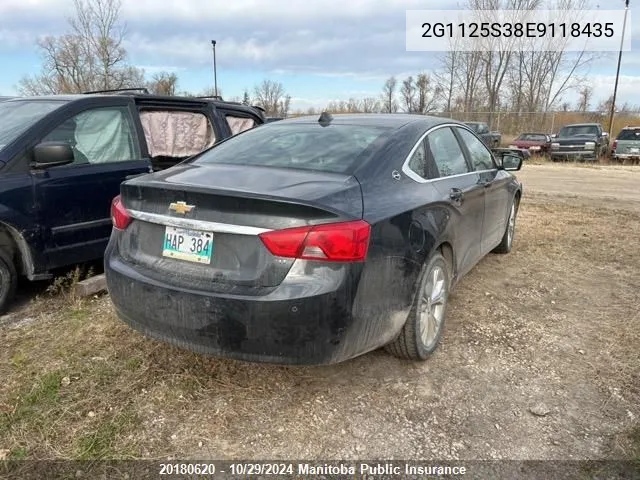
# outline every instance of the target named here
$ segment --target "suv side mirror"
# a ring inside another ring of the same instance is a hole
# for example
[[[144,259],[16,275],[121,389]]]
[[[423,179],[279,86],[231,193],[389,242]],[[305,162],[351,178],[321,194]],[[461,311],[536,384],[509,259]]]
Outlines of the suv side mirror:
[[[508,153],[502,154],[501,162],[501,166],[503,170],[510,171],[520,171],[522,164],[522,159],[520,156]]]
[[[33,154],[36,168],[44,168],[69,164],[74,162],[75,159],[73,151],[70,145],[65,142],[42,142],[34,147]]]

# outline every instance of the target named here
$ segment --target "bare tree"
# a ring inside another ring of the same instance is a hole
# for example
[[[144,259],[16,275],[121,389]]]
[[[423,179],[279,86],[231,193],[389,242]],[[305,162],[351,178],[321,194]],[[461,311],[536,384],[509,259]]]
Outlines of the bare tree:
[[[366,97],[362,99],[361,105],[363,113],[375,113],[380,112],[381,106],[379,100],[374,97]]]
[[[578,106],[578,110],[583,113],[587,112],[591,103],[591,100],[593,96],[593,88],[588,85],[584,85],[579,92]]]
[[[68,93],[75,93],[92,90],[140,87],[144,85],[144,71],[126,63],[126,52],[123,46],[126,30],[125,25],[118,23],[121,5],[120,0],[74,0],[75,16],[68,19],[71,32],[58,37],[50,36],[40,39],[38,43],[43,59],[42,72],[34,77],[26,77],[21,80],[18,88],[21,94],[30,95]]]
[[[178,82],[178,78],[175,73],[163,72],[154,74],[151,81],[147,83],[147,87],[151,93],[159,95],[165,95],[172,96],[176,95]]]
[[[198,94],[195,96],[204,97],[215,97],[216,95],[222,98],[223,97],[222,90],[220,86],[217,87],[217,92],[216,94],[216,89],[212,86],[213,87],[208,87],[206,88]]]
[[[402,85],[400,91],[404,108],[407,113],[414,113],[416,109],[416,99],[417,87],[414,80],[413,76],[409,76],[409,77],[402,81]]]
[[[432,113],[436,108],[437,100],[440,93],[440,86],[433,86],[430,75],[422,73],[417,76],[416,80],[417,98],[415,112],[422,114]]]
[[[280,116],[287,116],[290,106],[291,97],[285,93],[285,89],[281,83],[266,79],[254,87],[254,100],[257,105],[265,109],[267,115]]]
[[[396,93],[397,81],[395,77],[391,77],[387,79],[383,87],[382,100],[382,111],[385,113],[393,113],[397,112],[399,107],[396,98],[395,99]]]

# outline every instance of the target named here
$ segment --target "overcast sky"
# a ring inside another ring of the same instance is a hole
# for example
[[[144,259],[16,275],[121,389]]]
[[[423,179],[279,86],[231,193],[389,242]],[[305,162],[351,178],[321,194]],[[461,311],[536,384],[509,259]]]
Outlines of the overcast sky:
[[[160,70],[175,71],[179,77],[179,89],[197,93],[213,85],[211,39],[217,40],[218,83],[226,97],[241,96],[245,87],[250,88],[265,77],[282,82],[293,99],[292,108],[322,107],[331,100],[378,95],[385,79],[391,75],[404,76],[421,72],[432,72],[438,65],[437,53],[407,52],[405,48],[405,9],[456,9],[461,2],[456,0],[122,0],[121,16],[128,26],[127,47],[130,62],[145,69],[148,75]],[[38,73],[40,61],[35,43],[39,35],[58,35],[67,29],[66,18],[73,13],[73,0],[0,0],[0,94],[14,94],[19,80],[23,75]],[[640,42],[633,37],[633,51],[624,54],[620,89],[620,100],[640,105]],[[609,54],[591,67],[590,78],[599,100],[611,96],[617,56]],[[623,8],[623,0],[594,1],[593,5],[603,4],[601,8]]]

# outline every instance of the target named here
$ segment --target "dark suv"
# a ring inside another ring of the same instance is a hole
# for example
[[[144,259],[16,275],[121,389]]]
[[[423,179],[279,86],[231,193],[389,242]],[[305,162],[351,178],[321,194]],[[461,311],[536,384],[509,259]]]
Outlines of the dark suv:
[[[18,275],[33,280],[50,278],[53,269],[96,260],[102,257],[111,232],[110,208],[112,199],[119,194],[120,183],[128,177],[152,172],[172,166],[239,132],[264,123],[265,117],[259,109],[219,99],[156,96],[129,92],[102,92],[82,95],[15,98],[0,102],[0,311],[5,310],[15,292]]]

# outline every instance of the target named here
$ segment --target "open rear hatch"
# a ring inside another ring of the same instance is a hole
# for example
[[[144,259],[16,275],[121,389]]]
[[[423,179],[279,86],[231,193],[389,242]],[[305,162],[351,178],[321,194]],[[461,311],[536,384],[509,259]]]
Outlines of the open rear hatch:
[[[290,236],[274,235],[272,231],[330,223],[359,221],[362,217],[362,197],[359,182],[351,175],[280,168],[214,164],[210,165],[185,165],[126,181],[121,188],[121,203],[133,219],[118,239],[118,249],[122,259],[145,275],[163,282],[193,289],[242,294],[258,294],[281,283],[295,260],[286,253],[296,235],[305,235],[303,231],[289,230]],[[265,240],[258,235],[272,236]]]

